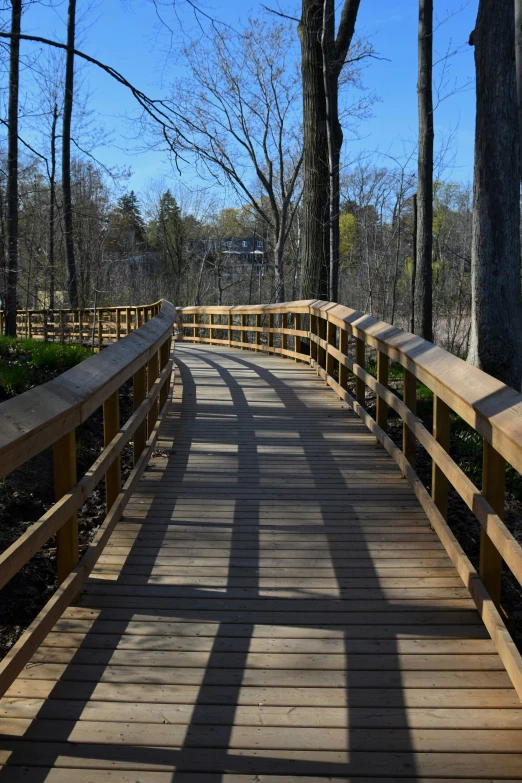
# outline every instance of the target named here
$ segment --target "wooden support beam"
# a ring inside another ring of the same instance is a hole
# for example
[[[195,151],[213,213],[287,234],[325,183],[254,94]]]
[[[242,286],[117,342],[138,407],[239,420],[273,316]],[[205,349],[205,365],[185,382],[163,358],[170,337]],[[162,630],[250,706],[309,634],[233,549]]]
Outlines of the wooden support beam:
[[[215,318],[214,314],[210,314],[209,319],[209,344],[211,345],[213,344],[214,330],[214,318]]]
[[[327,324],[323,317],[317,317],[317,331],[318,335],[322,340],[326,340],[326,328]],[[317,355],[318,357],[317,361],[320,368],[326,370],[326,351],[322,346],[318,345]]]
[[[54,485],[55,501],[59,500],[75,486],[77,482],[76,457],[76,448],[75,429],[54,442],[53,451]],[[77,515],[75,512],[62,526],[57,532],[56,537],[58,583],[62,584],[77,564],[79,559],[78,532],[78,524]]]
[[[366,360],[365,357],[365,343],[363,339],[356,337],[355,340],[355,363],[359,365],[361,368],[365,369]],[[365,407],[366,387],[363,379],[356,377],[356,399],[358,403]]]
[[[483,472],[482,493],[497,515],[503,520],[504,516],[505,492],[505,480],[506,462],[501,456],[485,439],[483,445]],[[496,606],[500,607],[502,564],[502,559],[498,551],[489,538],[485,530],[481,526],[480,537],[480,563],[479,568],[480,576],[488,592]]]
[[[261,314],[256,314],[256,352],[260,352],[261,338],[261,332],[259,331],[261,327]]]
[[[246,325],[247,327],[246,319],[246,315],[242,313],[241,318],[241,324],[242,328],[241,333],[241,341],[242,343],[246,343],[248,342],[247,338]],[[245,349],[242,345],[242,350],[246,350]]]
[[[198,318],[197,313],[193,313],[193,327],[192,325],[193,332],[193,338],[195,338],[199,337],[198,326]]]
[[[404,368],[404,379],[403,400],[405,404],[413,414],[416,414],[417,402],[417,378],[409,371]],[[416,440],[414,435],[406,424],[407,423],[403,423],[403,453],[410,464],[415,470],[416,458]]]
[[[171,348],[171,338],[169,337],[160,348],[159,352],[160,360],[160,372],[165,367],[169,360]],[[166,381],[161,389],[159,399],[159,410],[161,411],[167,399],[169,390],[169,381]]]
[[[273,332],[269,332],[268,337],[268,343],[269,353],[273,353],[274,340],[274,336]],[[269,329],[274,329],[274,316],[271,312],[268,317],[268,323]]]
[[[147,364],[147,394],[151,390],[158,375],[159,353],[155,352]],[[159,414],[159,405],[157,399],[152,406],[147,418],[147,438],[150,437],[153,430]]]
[[[326,326],[327,328],[327,336],[326,338],[329,345],[336,347],[336,327],[332,322],[327,322]],[[326,370],[329,376],[333,376],[334,372],[335,362],[334,356],[327,352],[326,359]]]
[[[288,346],[288,335],[284,333],[284,330],[288,328],[288,313],[282,313],[282,319],[281,346],[283,350],[287,350]]]
[[[126,332],[128,335],[131,331],[131,308],[127,306],[126,311]]]
[[[120,426],[119,390],[118,388],[103,404],[104,447],[107,447],[114,437],[119,433]],[[119,454],[105,474],[106,509],[108,513],[115,501],[121,489],[121,458]]]
[[[348,355],[348,332],[344,329],[340,329],[340,344],[339,348],[344,357]],[[348,368],[343,364],[339,362],[339,382],[342,389],[346,390],[348,378]]]
[[[133,376],[133,410],[136,410],[146,396],[146,388],[147,370],[144,364]],[[133,464],[135,465],[144,449],[147,439],[147,423],[145,418],[138,426],[133,439]]]
[[[116,312],[116,341],[119,341],[121,337],[121,309],[117,307]]]
[[[381,351],[377,351],[377,381],[386,387],[388,387],[389,377],[389,357]],[[388,404],[377,394],[376,407],[376,420],[378,425],[381,429],[386,430],[388,423]]]
[[[228,341],[229,347],[232,347],[232,332],[233,318],[231,313],[229,310],[228,317]]]
[[[443,447],[446,452],[449,452],[450,438],[450,409],[438,396],[434,395],[433,400],[433,435],[436,441]],[[432,498],[434,502],[444,519],[447,520],[448,506],[448,490],[449,484],[447,478],[434,461],[432,461]]]
[[[317,361],[318,353],[318,347],[316,342],[311,338],[310,341],[310,356],[312,360]],[[318,334],[317,327],[317,317],[314,315],[310,315],[310,334],[314,336]]]
[[[294,328],[297,332],[301,330],[301,313],[294,313]],[[301,353],[301,337],[295,334],[294,339],[294,350],[297,354]],[[300,360],[296,356],[295,361]]]

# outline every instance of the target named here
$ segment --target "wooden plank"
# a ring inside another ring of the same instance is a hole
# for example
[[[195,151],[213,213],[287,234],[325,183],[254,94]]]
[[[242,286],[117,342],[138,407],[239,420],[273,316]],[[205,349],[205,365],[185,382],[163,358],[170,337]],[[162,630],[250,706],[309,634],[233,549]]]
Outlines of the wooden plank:
[[[73,430],[57,440],[53,446],[54,489],[55,501],[59,501],[65,495],[75,486],[77,481],[76,462],[76,444],[75,431]],[[75,511],[62,525],[56,532],[56,555],[58,578],[58,583],[62,584],[69,575],[78,562],[79,556],[78,527],[77,513]]]
[[[484,496],[501,520],[504,516],[505,492],[505,461],[501,456],[485,439],[483,445],[483,482],[482,491]],[[501,555],[488,535],[488,531],[481,527],[480,538],[480,562],[479,573],[484,584],[496,606],[500,606],[502,563]]]

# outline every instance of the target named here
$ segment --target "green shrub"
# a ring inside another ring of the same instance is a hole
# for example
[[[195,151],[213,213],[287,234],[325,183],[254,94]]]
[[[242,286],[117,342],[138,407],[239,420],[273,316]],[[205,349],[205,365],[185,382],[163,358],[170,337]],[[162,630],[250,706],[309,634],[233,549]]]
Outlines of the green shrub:
[[[0,355],[7,355],[10,351],[16,347],[17,343],[16,338],[0,335]]]
[[[0,384],[9,395],[14,395],[27,390],[32,385],[32,381],[30,369],[26,364],[17,363],[7,364],[0,365]]]

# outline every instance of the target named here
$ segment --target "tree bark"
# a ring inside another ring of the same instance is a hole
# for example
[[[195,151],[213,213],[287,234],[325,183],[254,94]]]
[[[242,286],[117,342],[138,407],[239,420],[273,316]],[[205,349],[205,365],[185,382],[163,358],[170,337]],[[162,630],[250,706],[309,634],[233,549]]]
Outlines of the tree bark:
[[[418,59],[418,117],[419,121],[418,162],[418,179],[417,192],[418,204],[417,227],[417,264],[415,286],[415,332],[428,341],[433,339],[432,315],[432,235],[433,213],[433,158],[434,136],[432,87],[433,33],[433,0],[419,0]]]
[[[49,249],[48,253],[49,273],[49,307],[52,311],[55,306],[55,216],[56,194],[56,133],[58,114],[58,108],[56,102],[53,111],[53,119],[51,129],[51,165],[49,181],[50,192],[49,215]]]
[[[519,134],[522,139],[522,0],[515,0],[515,45],[516,61],[517,83],[518,106],[519,128]],[[521,142],[520,178],[522,179],[522,141]]]
[[[326,228],[328,220],[329,178],[327,148],[328,143],[325,92],[323,74],[323,60],[321,46],[321,37],[323,22],[323,0],[302,0],[302,14],[298,29],[301,45],[303,97],[303,127],[304,143],[303,172],[302,243],[301,277],[300,286],[302,298],[328,299],[327,271],[329,265],[328,252],[328,235]]]
[[[74,248],[73,217],[71,187],[71,126],[74,92],[74,56],[76,0],[69,0],[68,13],[67,46],[64,102],[62,148],[62,183],[64,214],[64,233],[68,278],[69,307],[78,308],[78,292]]]
[[[476,26],[472,38],[475,48],[477,113],[476,117],[472,238],[472,307],[469,361],[519,391],[522,375],[522,352],[521,348],[522,320],[520,266],[520,195],[519,178],[520,140],[518,120],[514,33],[515,16],[513,0],[480,0]]]
[[[7,173],[7,275],[5,313],[5,333],[10,336],[16,336],[17,292],[18,264],[18,114],[19,92],[19,59],[22,4],[21,0],[12,0],[11,28],[10,61],[9,95],[8,110],[8,150]]]

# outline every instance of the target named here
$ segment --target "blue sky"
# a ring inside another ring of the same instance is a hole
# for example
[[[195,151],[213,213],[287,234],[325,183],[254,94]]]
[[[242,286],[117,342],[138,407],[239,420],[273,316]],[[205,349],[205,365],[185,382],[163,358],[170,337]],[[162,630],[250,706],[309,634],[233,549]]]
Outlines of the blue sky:
[[[361,0],[357,30],[359,35],[368,36],[380,59],[371,60],[364,74],[364,85],[378,99],[373,107],[373,117],[360,126],[360,139],[347,139],[347,152],[350,157],[360,154],[371,156],[376,150],[384,156],[377,161],[385,166],[387,155],[401,157],[410,152],[417,133],[417,0]],[[172,28],[172,38],[160,24],[152,0],[105,0],[95,5],[79,0],[79,16],[85,15],[78,47],[116,68],[138,87],[153,97],[168,95],[168,81],[183,74],[174,52],[182,39],[181,24],[186,34],[197,34],[197,26],[192,13],[183,0],[176,0],[175,7],[178,17],[174,15],[172,5],[165,0],[159,11]],[[452,92],[455,84],[468,86],[443,100],[435,113],[436,146],[449,136],[453,137],[450,152],[445,158],[445,177],[469,182],[472,177],[474,122],[474,74],[473,51],[467,44],[476,16],[478,0],[435,0],[435,14],[440,23],[435,34],[435,60],[442,59],[449,49],[459,53],[448,59],[447,88],[443,92]],[[103,163],[130,166],[134,173],[128,186],[140,191],[149,180],[168,175],[177,179],[160,153],[135,153],[129,123],[124,119],[135,112],[135,104],[129,93],[95,68],[89,67],[83,72],[92,92],[91,104],[102,116],[105,126],[112,132],[114,143],[97,153]],[[66,7],[64,3],[54,3],[54,7],[32,6],[24,17],[24,32],[64,38]],[[234,26],[248,14],[259,15],[263,13],[261,3],[236,0],[206,0],[203,9],[214,17]],[[300,3],[275,0],[273,5],[290,14],[296,14]],[[442,64],[436,66],[435,83],[439,81]]]

